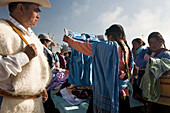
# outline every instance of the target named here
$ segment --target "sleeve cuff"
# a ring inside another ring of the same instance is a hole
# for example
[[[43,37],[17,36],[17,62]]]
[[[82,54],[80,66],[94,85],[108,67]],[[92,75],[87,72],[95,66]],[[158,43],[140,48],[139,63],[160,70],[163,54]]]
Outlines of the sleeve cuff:
[[[16,56],[18,63],[19,63],[21,67],[28,63],[29,61],[29,59],[27,55],[23,52],[19,52],[19,53],[14,55],[15,58]]]

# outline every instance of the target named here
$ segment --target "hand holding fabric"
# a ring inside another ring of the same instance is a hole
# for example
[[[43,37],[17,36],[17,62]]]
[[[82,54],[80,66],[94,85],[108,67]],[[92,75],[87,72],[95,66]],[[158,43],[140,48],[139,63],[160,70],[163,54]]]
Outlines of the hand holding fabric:
[[[145,53],[144,60],[149,60],[150,57],[147,53],[146,55]]]
[[[64,35],[63,40],[64,42],[68,43],[68,40],[70,37],[66,35]]]

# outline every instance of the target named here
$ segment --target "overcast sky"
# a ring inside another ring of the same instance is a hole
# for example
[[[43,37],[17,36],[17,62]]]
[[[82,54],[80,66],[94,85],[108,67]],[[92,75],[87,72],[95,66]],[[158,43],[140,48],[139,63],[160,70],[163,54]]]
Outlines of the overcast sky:
[[[170,33],[170,0],[50,0],[52,7],[50,8],[41,8],[42,12],[40,14],[40,18],[36,27],[32,28],[37,36],[40,33],[47,33],[49,32],[55,36],[55,42],[62,44],[62,40],[64,33],[64,28],[74,31],[83,33],[96,34],[100,34],[104,35],[105,29],[106,29],[113,24],[121,24],[124,28],[126,35],[127,40],[131,47],[131,42],[134,38],[138,37],[143,39],[148,45],[147,40],[148,35],[152,32],[156,31],[160,32],[163,36],[165,40],[167,48],[170,49],[170,37],[169,39]],[[7,8],[0,8],[0,18],[5,18],[8,16],[8,12]]]

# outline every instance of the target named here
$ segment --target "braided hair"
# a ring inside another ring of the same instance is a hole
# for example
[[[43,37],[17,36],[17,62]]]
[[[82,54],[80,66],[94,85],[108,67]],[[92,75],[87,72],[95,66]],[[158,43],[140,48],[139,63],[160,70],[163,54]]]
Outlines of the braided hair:
[[[132,61],[132,53],[129,46],[128,45],[126,39],[124,30],[122,26],[117,24],[115,24],[111,26],[107,29],[106,30],[105,34],[107,37],[111,35],[114,40],[115,41],[117,42],[123,51],[124,55],[125,65],[124,64],[125,70],[126,76],[122,79],[127,79],[130,75],[131,70],[130,72]],[[120,40],[123,40],[128,48],[129,52],[129,61],[127,65],[126,53],[125,49],[123,45]]]

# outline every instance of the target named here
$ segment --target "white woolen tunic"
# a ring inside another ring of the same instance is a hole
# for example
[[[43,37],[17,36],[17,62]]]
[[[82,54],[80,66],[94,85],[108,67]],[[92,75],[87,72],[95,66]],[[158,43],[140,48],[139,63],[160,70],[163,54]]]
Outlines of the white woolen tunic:
[[[38,52],[38,56],[37,56],[30,61],[29,62],[28,58],[25,53],[22,52],[23,48],[26,46],[22,39],[19,36],[12,28],[10,25],[3,20],[0,20],[0,88],[5,90],[12,94],[17,95],[33,95],[37,94],[41,92],[45,89],[52,77],[50,68],[45,55],[43,52],[43,46],[37,37],[33,32],[24,32],[21,28],[24,37],[28,42],[29,44],[34,43],[36,47]],[[10,98],[4,97],[2,103],[0,111],[0,113],[43,113],[44,111],[43,107],[42,98],[28,99],[20,99]],[[10,18],[14,24],[22,28],[23,26],[18,23],[14,23],[14,19],[10,17]],[[2,56],[7,55],[7,58]],[[28,30],[32,31],[31,29]]]

